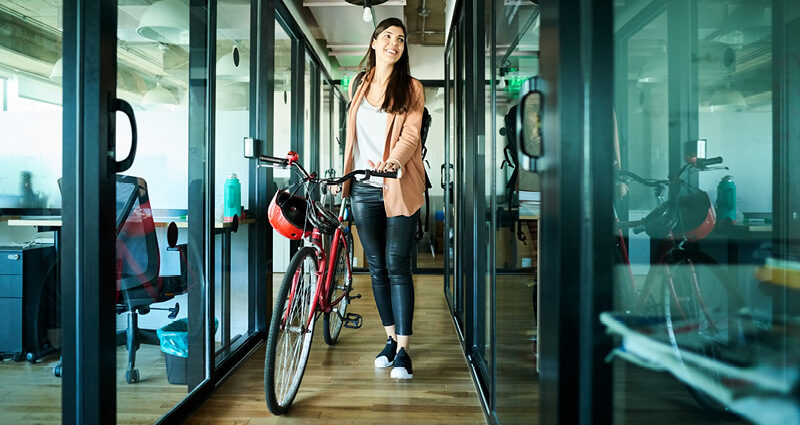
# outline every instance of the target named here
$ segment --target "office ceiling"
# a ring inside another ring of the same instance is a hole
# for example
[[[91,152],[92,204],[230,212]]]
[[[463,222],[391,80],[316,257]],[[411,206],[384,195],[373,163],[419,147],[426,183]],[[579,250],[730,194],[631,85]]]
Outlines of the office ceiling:
[[[410,45],[443,46],[445,39],[445,14],[446,0],[387,0],[382,4],[372,7],[374,18],[372,22],[362,20],[363,7],[350,4],[343,0],[289,0],[301,16],[298,20],[308,29],[319,46],[326,50],[333,70],[354,70],[366,52],[373,25],[388,17],[402,18],[408,27],[407,41]],[[12,77],[20,72],[33,77],[50,78],[54,65],[61,56],[61,10],[62,0],[1,0],[0,5],[0,68],[0,76]],[[154,86],[157,75],[165,87],[175,90],[185,89],[188,66],[188,46],[177,44],[164,44],[142,37],[136,30],[139,21],[147,8],[159,0],[119,0],[118,56],[124,88],[132,92],[141,92]],[[235,43],[245,54],[249,53],[250,0],[218,0],[218,57],[228,52]]]
[[[720,88],[734,88],[744,96],[750,109],[756,107],[770,109],[771,103],[771,72],[771,37],[767,34],[756,41],[737,44],[726,44],[719,41],[722,32],[738,14],[748,18],[737,25],[751,27],[761,21],[769,22],[769,0],[699,0],[698,56],[694,58],[699,67],[699,100],[702,105]],[[0,0],[0,78],[15,78],[20,75],[46,83],[53,83],[52,73],[61,55],[61,0]],[[140,36],[135,29],[145,10],[158,0],[119,0],[118,52],[121,90],[140,96],[160,82],[178,96],[186,89],[188,70],[188,47],[180,44],[162,44]],[[344,0],[288,0],[301,15],[298,19],[331,60],[331,69],[345,71],[355,69],[366,51],[373,24],[362,21],[363,7],[350,4]],[[407,37],[409,45],[443,46],[445,39],[445,16],[446,0],[387,0],[373,8],[374,23],[390,16],[404,18],[408,32]],[[667,20],[662,16],[650,22],[629,39],[627,54],[628,81],[639,86],[654,87],[641,79],[646,62],[656,63],[665,59],[664,51],[667,41]],[[218,57],[230,52],[234,44],[245,54],[249,53],[250,0],[218,0]],[[286,74],[289,64],[284,53],[275,65]],[[278,40],[278,51],[285,53],[285,40]],[[663,77],[651,79],[665,87]],[[616,0],[618,6],[635,0]]]
[[[446,31],[446,0],[387,0],[383,3],[373,7],[373,21],[366,22],[362,19],[363,7],[350,4],[344,0],[295,0],[296,4],[302,2],[302,6],[311,16],[306,21],[312,33],[327,50],[333,66],[345,70],[354,69],[366,53],[369,40],[375,24],[388,17],[400,18],[405,22],[408,33],[407,38],[408,45],[444,46]]]

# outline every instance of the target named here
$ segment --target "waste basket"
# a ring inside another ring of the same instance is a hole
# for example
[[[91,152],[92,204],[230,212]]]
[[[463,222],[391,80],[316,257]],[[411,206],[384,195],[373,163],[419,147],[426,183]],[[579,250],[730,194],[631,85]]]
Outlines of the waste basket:
[[[161,351],[164,352],[168,382],[171,384],[186,385],[187,381],[188,336],[188,318],[182,318],[158,329],[157,334],[160,343]],[[218,327],[218,321],[215,317],[215,333]]]

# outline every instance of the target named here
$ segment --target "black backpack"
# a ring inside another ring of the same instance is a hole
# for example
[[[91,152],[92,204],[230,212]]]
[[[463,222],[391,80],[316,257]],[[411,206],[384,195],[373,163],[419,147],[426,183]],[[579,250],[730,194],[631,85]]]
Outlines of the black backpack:
[[[424,106],[420,137],[422,148],[422,160],[424,164],[425,178],[425,215],[424,228],[421,215],[418,219],[418,229],[415,238],[418,242],[422,239],[429,226],[429,211],[430,207],[429,190],[432,186],[425,166],[430,167],[425,158],[427,153],[426,140],[432,119],[427,107]],[[352,93],[356,93],[365,73],[361,72],[353,78],[353,88]],[[347,105],[346,111],[349,111],[352,100],[350,100]]]

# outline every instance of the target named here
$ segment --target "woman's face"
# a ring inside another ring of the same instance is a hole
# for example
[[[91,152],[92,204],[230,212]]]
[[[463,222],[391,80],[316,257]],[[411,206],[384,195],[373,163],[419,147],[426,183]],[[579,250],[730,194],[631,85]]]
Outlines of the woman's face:
[[[375,52],[376,63],[383,63],[392,65],[398,61],[402,55],[405,47],[405,34],[402,28],[397,26],[392,26],[378,34],[376,39],[373,40],[371,45]]]

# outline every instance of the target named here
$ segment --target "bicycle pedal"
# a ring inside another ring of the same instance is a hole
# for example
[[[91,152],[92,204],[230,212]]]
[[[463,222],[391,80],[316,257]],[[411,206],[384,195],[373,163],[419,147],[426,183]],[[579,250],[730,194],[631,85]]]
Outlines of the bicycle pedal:
[[[362,327],[363,321],[362,316],[358,314],[352,313],[347,313],[344,319],[343,325],[348,328],[354,329],[358,329]]]
[[[354,299],[358,299],[362,298],[361,294],[357,294],[352,296],[348,295],[348,301],[350,301]]]

